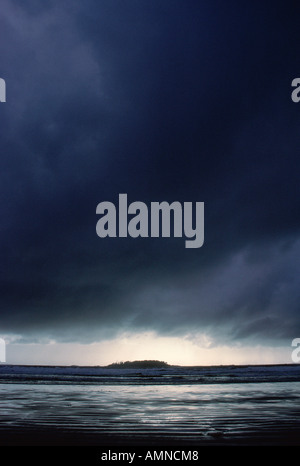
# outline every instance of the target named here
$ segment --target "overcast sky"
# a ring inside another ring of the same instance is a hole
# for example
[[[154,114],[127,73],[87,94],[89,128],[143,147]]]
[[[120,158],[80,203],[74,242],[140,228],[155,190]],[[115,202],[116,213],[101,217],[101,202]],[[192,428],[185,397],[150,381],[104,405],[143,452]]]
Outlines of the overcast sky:
[[[8,102],[0,104],[0,200],[1,230],[0,334],[9,343],[25,347],[28,362],[36,362],[32,347],[46,343],[88,346],[113,342],[99,362],[136,357],[124,348],[124,334],[138,348],[144,345],[140,335],[148,335],[148,349],[163,341],[167,349],[177,342],[208,348],[265,347],[274,351],[271,361],[282,360],[277,348],[290,348],[292,339],[300,336],[300,220],[299,156],[300,148],[300,105],[291,100],[291,81],[300,75],[300,6],[291,1],[258,2],[170,0],[88,0],[82,1],[2,0],[0,15],[0,77],[6,80]],[[205,202],[205,243],[200,249],[185,249],[183,238],[99,238],[96,233],[96,206],[103,201],[118,203],[118,193],[128,193],[128,201]],[[14,346],[11,362],[21,361]],[[195,355],[183,361],[197,363]],[[76,350],[68,361],[76,363]],[[88,353],[82,364],[91,361]],[[51,362],[60,361],[56,354]]]

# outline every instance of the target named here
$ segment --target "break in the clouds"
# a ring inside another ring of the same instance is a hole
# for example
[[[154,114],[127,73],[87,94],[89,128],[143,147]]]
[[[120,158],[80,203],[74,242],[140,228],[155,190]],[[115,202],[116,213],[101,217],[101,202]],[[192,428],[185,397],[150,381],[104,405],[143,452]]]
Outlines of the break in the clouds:
[[[0,17],[0,74],[7,82],[7,102],[0,104],[0,163],[1,333],[19,335],[21,340],[35,341],[46,337],[64,342],[91,342],[114,337],[120,333],[153,331],[162,336],[176,336],[205,332],[217,341],[281,345],[300,335],[299,304],[299,214],[300,210],[299,181],[300,107],[291,100],[291,82],[300,71],[298,18],[299,7],[281,2],[250,4],[245,8],[236,2],[130,1],[15,1],[2,1]],[[184,249],[179,238],[99,238],[96,233],[96,206],[103,201],[117,202],[119,193],[127,193],[129,202],[205,202],[205,244],[199,249]]]

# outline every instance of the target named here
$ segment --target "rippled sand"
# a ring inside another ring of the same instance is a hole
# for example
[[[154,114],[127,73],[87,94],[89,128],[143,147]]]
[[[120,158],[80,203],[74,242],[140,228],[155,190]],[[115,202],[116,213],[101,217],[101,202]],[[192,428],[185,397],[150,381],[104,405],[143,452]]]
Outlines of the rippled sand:
[[[74,445],[211,445],[275,444],[300,445],[300,382],[196,385],[121,386],[113,385],[68,385],[0,384],[0,445]]]

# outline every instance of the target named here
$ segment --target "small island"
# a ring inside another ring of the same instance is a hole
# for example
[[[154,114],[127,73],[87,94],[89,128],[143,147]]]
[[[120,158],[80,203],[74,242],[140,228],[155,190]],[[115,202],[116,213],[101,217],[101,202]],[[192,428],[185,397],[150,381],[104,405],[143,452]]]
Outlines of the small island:
[[[159,368],[166,368],[171,367],[167,363],[163,361],[153,360],[143,360],[141,361],[136,361],[116,362],[106,366],[107,368],[120,369],[138,369]]]

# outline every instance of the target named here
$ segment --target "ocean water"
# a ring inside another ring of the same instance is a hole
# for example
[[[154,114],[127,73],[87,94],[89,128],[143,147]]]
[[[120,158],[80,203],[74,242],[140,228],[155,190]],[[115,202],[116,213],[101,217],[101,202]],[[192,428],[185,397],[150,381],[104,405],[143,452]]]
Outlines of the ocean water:
[[[199,445],[300,445],[300,365],[277,366],[217,367],[173,367],[165,369],[107,369],[103,368],[6,366],[2,365],[0,369],[0,445],[33,445],[37,444],[54,445]]]

